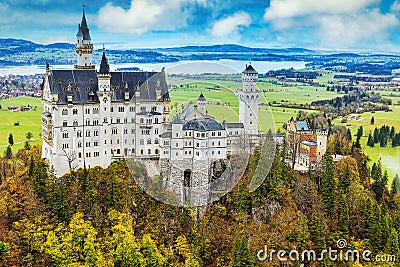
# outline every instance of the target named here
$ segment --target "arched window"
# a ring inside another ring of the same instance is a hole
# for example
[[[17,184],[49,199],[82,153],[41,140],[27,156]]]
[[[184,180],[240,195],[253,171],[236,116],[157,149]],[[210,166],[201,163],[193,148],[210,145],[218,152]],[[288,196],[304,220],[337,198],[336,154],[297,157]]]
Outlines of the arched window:
[[[151,138],[147,139],[147,144],[151,144],[151,139],[149,139]]]
[[[78,122],[79,121],[75,120],[74,119],[73,126],[78,126]]]
[[[62,115],[68,115],[68,110],[67,109],[63,109],[62,111]]]

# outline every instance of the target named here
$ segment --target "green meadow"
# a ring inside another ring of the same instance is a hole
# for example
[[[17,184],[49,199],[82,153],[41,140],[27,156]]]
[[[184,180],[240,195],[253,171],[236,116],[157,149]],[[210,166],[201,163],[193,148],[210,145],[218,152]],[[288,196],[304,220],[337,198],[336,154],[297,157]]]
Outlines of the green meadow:
[[[361,144],[365,153],[370,159],[370,166],[380,158],[381,158],[382,164],[385,170],[387,170],[389,175],[390,181],[396,174],[400,174],[400,147],[391,148],[391,142],[388,142],[388,146],[383,148],[377,144],[372,148],[366,145],[369,133],[373,133],[373,131],[376,127],[380,128],[382,125],[395,126],[396,132],[400,132],[400,106],[391,106],[393,112],[385,112],[381,111],[373,113],[369,112],[361,114],[361,120],[351,120],[346,123],[341,123],[341,119],[336,119],[333,123],[337,125],[341,125],[352,124],[349,127],[353,135],[357,133],[357,129],[362,125],[364,130],[364,134],[361,140]],[[371,119],[373,116],[375,120],[374,125],[371,124]]]
[[[0,105],[3,107],[0,110],[0,153],[3,155],[8,144],[8,137],[11,132],[15,143],[12,147],[13,154],[15,153],[20,149],[24,147],[25,137],[27,132],[31,132],[33,135],[33,140],[31,141],[31,145],[41,144],[41,115],[43,110],[43,106],[40,98],[24,97],[19,97],[6,100],[1,100]],[[27,106],[28,104],[34,108],[36,107],[36,110],[33,109],[29,111],[19,112],[14,112],[8,111],[8,106]],[[19,126],[14,126],[14,122],[19,122]]]
[[[174,111],[181,109],[181,104],[195,103],[202,92],[207,100],[207,109],[210,115],[215,117],[218,121],[237,122],[238,118],[239,104],[234,92],[242,86],[240,79],[234,80],[224,80],[217,77],[213,80],[195,81],[188,79],[169,78],[168,83],[174,87],[170,89],[171,104]],[[3,155],[8,144],[8,136],[11,132],[14,137],[13,153],[24,147],[25,136],[27,132],[32,132],[33,136],[32,145],[41,144],[41,115],[43,108],[40,98],[20,97],[12,99],[0,101],[1,106],[0,113],[0,153]],[[361,119],[356,121],[349,121],[345,124],[341,123],[340,118],[333,121],[336,125],[352,124],[349,127],[354,135],[360,125],[364,126],[364,135],[361,140],[364,151],[371,160],[370,164],[381,158],[384,167],[388,172],[391,180],[396,173],[400,174],[400,147],[392,148],[390,143],[384,148],[377,146],[373,148],[366,146],[368,134],[376,127],[384,125],[395,126],[397,132],[400,132],[400,106],[392,106],[393,112],[361,113]],[[271,79],[264,79],[256,85],[263,93],[262,103],[272,102],[272,101],[289,103],[305,104],[315,100],[330,99],[341,96],[335,92],[327,92],[325,87],[314,87],[294,82],[285,82],[285,86],[273,83]],[[277,131],[283,131],[283,124],[298,113],[299,109],[260,105],[259,110],[259,122],[261,131],[265,133],[269,129]],[[24,106],[29,104],[37,109],[24,112],[8,112],[8,106]],[[326,84],[333,79],[334,73],[328,73],[316,79],[322,84]],[[400,97],[389,96],[390,92],[382,91],[381,94],[392,99],[396,104]],[[370,121],[373,115],[375,119],[375,124],[371,126]],[[14,126],[14,122],[19,122],[20,126]]]

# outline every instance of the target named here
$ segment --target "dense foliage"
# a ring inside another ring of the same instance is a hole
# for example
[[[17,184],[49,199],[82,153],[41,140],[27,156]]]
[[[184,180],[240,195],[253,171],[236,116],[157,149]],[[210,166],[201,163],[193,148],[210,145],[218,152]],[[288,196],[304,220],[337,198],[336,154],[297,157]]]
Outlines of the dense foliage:
[[[279,263],[275,257],[272,262],[258,260],[256,254],[265,244],[270,249],[314,249],[319,252],[330,246],[335,247],[338,238],[345,238],[352,249],[370,249],[374,254],[381,253],[399,255],[400,208],[399,179],[395,177],[391,190],[387,188],[388,178],[379,161],[369,170],[366,156],[354,145],[345,130],[336,129],[329,138],[328,153],[315,171],[304,174],[297,174],[285,165],[286,153],[278,150],[273,161],[273,167],[269,173],[254,173],[262,159],[264,146],[256,149],[250,159],[246,172],[233,191],[207,207],[199,208],[180,208],[158,202],[142,191],[133,178],[146,170],[137,164],[131,174],[124,161],[113,162],[109,168],[80,169],[58,179],[46,170],[46,164],[40,157],[40,150],[36,147],[20,151],[10,159],[0,159],[0,266],[275,266]],[[248,186],[254,175],[266,177],[264,181],[254,192],[249,193]],[[317,263],[305,262],[305,266],[337,266],[326,261]],[[348,157],[335,163],[331,154],[338,152]],[[353,266],[376,266],[366,263],[349,263]],[[294,266],[299,266],[299,262],[293,262]]]

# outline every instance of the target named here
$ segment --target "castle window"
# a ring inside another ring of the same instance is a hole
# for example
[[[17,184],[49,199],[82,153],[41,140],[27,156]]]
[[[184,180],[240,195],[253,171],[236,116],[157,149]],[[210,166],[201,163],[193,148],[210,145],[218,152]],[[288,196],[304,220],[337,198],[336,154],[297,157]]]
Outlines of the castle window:
[[[156,111],[157,109],[156,105],[155,107],[154,105],[152,108],[152,111]]]
[[[62,135],[63,138],[68,138],[69,136],[68,132],[63,132]]]
[[[124,118],[124,123],[127,124],[128,122],[128,118]]]
[[[119,112],[124,112],[124,107],[119,107],[118,110],[119,108]]]
[[[80,158],[82,158],[82,153],[80,151],[78,154],[79,159]]]
[[[99,134],[98,130],[94,130],[94,136],[98,136]]]
[[[144,123],[144,119],[142,117],[140,120],[140,124],[143,124]]]
[[[94,120],[93,121],[93,125],[99,125],[99,121],[96,119]]]
[[[86,126],[89,126],[90,124],[90,119],[87,119],[86,122]]]
[[[144,153],[144,150],[142,148],[141,150],[141,155],[145,154]]]
[[[68,149],[69,148],[69,144],[68,143],[64,143],[62,146],[63,149]]]
[[[99,157],[99,154],[101,153],[97,152],[94,152],[94,157]]]
[[[145,112],[146,111],[146,107],[144,107],[142,106],[140,110],[142,111],[140,112]]]
[[[67,127],[67,121],[63,121],[63,127]]]
[[[218,132],[218,136],[222,136],[222,133],[220,132]]]
[[[134,107],[131,106],[130,108],[130,112],[134,112]]]
[[[118,132],[117,128],[113,128],[112,130],[112,134],[118,134]]]
[[[125,128],[124,130],[124,134],[128,134],[128,129]]]
[[[86,137],[90,137],[91,133],[90,135],[90,130],[87,130],[86,133],[85,137],[86,135]]]
[[[119,88],[116,84],[114,87],[114,90],[118,90]]]
[[[71,84],[72,82],[72,80],[68,80],[68,84]]]
[[[94,144],[94,146],[98,146],[98,141],[95,141]]]
[[[211,132],[213,133],[210,135],[215,136],[215,132]]]
[[[76,85],[75,89],[78,93],[80,90],[81,89],[77,86]]]
[[[94,108],[93,109],[93,114],[98,114],[99,113],[99,109],[100,108],[96,107]]]
[[[148,149],[148,153],[150,156],[151,152],[151,149]]]
[[[92,80],[91,78],[90,83],[93,84],[94,82],[93,78]]]
[[[117,118],[116,120],[116,124],[117,122],[119,125],[120,121],[120,118]]]
[[[108,119],[107,121],[107,117],[104,117],[103,119],[103,123],[107,123]]]
[[[73,109],[73,115],[77,115],[78,114],[78,110],[77,109]]]
[[[58,80],[57,83],[60,84],[61,84],[61,80]]]
[[[155,149],[155,154],[159,155],[157,154],[159,154],[159,150],[157,149]]]
[[[250,121],[250,124],[252,124],[252,121]]]
[[[82,142],[78,142],[78,146],[77,144],[78,148],[80,148],[82,147]]]
[[[144,145],[144,139],[140,139],[140,145]]]
[[[159,139],[157,137],[155,140],[155,144],[159,144]]]
[[[62,111],[62,115],[68,115],[68,110],[67,109],[63,109]]]
[[[76,120],[74,120],[73,125],[74,127],[78,126],[78,121]]]
[[[155,133],[156,135],[159,134],[159,129],[157,128],[155,128]]]
[[[85,114],[90,114],[90,108],[86,108],[85,110]]]
[[[113,112],[113,108],[112,106],[110,111]]]
[[[77,132],[77,137],[80,138],[78,137],[82,137],[82,132],[80,131]]]
[[[91,87],[90,86],[86,86],[86,91],[90,91],[91,89]]]
[[[86,142],[86,147],[90,147],[90,142]]]
[[[148,139],[147,140],[147,144],[151,144],[152,143],[150,138]]]
[[[155,122],[153,123],[158,124],[159,123],[159,119],[157,118],[155,118]]]

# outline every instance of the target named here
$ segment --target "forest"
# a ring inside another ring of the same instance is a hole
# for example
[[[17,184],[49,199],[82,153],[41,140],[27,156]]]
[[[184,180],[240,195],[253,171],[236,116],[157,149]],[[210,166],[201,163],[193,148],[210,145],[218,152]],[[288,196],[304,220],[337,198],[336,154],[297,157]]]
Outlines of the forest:
[[[136,184],[134,176],[144,174],[145,168],[137,163],[132,174],[124,161],[113,162],[108,168],[79,169],[59,178],[55,177],[41,158],[40,147],[35,146],[20,150],[9,159],[0,158],[0,266],[212,266],[279,266],[278,259],[263,261],[257,260],[257,252],[267,246],[270,250],[313,249],[319,252],[329,247],[335,247],[339,239],[347,240],[347,248],[372,251],[373,255],[399,255],[400,209],[399,178],[395,178],[389,187],[387,173],[382,171],[380,160],[368,168],[368,158],[343,128],[335,127],[330,132],[328,150],[318,168],[305,174],[296,173],[284,164],[287,156],[286,141],[275,155],[271,172],[257,172],[266,180],[254,191],[250,193],[248,187],[270,142],[264,141],[252,154],[245,173],[233,190],[209,206],[200,208],[177,207],[159,202],[150,197]],[[336,262],[325,259],[317,262],[305,261],[286,262],[287,266],[396,266],[394,262],[366,262],[362,261]],[[345,160],[334,162],[332,155],[337,153],[346,156]]]

